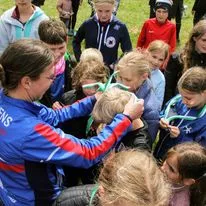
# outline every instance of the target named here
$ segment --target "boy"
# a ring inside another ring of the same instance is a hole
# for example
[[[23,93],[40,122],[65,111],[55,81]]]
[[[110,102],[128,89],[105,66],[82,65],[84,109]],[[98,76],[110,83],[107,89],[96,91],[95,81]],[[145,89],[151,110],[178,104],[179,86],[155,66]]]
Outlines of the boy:
[[[143,26],[137,42],[137,47],[146,48],[148,47],[149,43],[155,40],[162,40],[170,46],[170,51],[171,53],[175,51],[176,45],[176,29],[175,24],[169,21],[168,18],[169,14],[171,11],[172,4],[173,4],[171,0],[157,0],[155,6],[155,16],[157,17],[150,19],[146,20]]]
[[[55,79],[49,90],[46,93],[40,101],[42,103],[49,107],[51,107],[54,102],[59,100],[62,95],[67,91],[71,90],[72,86],[71,85],[71,79],[72,61],[70,55],[66,50],[67,50],[67,43],[68,39],[67,34],[67,30],[63,22],[57,20],[51,19],[41,22],[41,23],[38,30],[40,39],[48,45],[53,52],[55,57],[54,63],[55,65]]]

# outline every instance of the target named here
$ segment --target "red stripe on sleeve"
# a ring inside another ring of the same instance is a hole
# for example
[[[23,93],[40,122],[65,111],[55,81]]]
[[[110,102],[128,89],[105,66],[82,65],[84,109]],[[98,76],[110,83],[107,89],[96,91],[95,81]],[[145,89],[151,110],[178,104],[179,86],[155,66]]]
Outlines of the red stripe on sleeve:
[[[95,159],[110,149],[117,140],[122,134],[130,125],[131,123],[128,118],[125,117],[113,130],[112,134],[109,135],[104,141],[100,142],[100,139],[95,141],[98,145],[94,145],[95,143],[88,140],[83,141],[78,139],[77,142],[69,138],[63,138],[57,133],[49,126],[44,124],[39,124],[35,127],[35,131],[45,138],[46,139],[51,143],[57,147],[59,147],[64,150],[70,152],[71,152],[84,157],[86,159],[90,160]]]
[[[25,171],[25,167],[22,165],[9,165],[2,162],[0,162],[0,170],[12,171],[17,173],[21,173]]]

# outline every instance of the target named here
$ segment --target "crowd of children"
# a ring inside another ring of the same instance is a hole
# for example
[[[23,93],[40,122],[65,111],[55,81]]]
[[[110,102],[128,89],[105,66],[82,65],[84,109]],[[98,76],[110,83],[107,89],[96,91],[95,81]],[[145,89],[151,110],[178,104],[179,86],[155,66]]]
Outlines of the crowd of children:
[[[0,199],[3,205],[71,205],[140,206],[206,206],[206,19],[196,22],[184,47],[180,52],[176,52],[176,26],[170,20],[173,0],[149,1],[154,8],[150,14],[155,15],[144,23],[137,41],[137,47],[133,50],[127,26],[115,17],[120,1],[111,0],[96,0],[88,1],[92,7],[92,16],[83,22],[75,34],[74,29],[78,9],[83,1],[57,0],[57,7],[60,20],[49,19],[40,8],[32,4],[30,0],[21,1],[15,0],[15,7],[5,12],[0,18],[0,140]],[[74,36],[72,43],[75,58],[67,51],[68,35]],[[122,55],[117,54],[121,45]],[[82,49],[83,39],[85,43],[85,49]]]

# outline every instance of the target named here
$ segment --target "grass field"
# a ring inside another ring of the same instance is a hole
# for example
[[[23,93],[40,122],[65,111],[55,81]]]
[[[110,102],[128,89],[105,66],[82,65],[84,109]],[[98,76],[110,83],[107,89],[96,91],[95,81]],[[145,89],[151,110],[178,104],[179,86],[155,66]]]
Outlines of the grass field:
[[[133,46],[134,47],[135,47],[137,39],[138,36],[141,29],[142,25],[149,15],[149,9],[148,0],[121,0],[120,6],[118,12],[117,17],[125,23],[126,23],[127,27],[128,27]],[[194,0],[185,0],[184,3],[188,7],[185,15],[182,20],[182,26],[180,36],[181,43],[179,46],[180,49],[183,46],[187,39],[190,31],[192,27],[192,21],[193,17],[191,13],[192,5],[193,7]],[[83,0],[83,3],[80,8],[78,14],[78,18],[77,22],[76,29],[78,29],[79,25],[87,18],[90,16],[90,12],[91,12],[90,8],[87,2],[87,0]],[[56,9],[56,0],[46,0],[45,4],[42,8],[48,16],[52,17],[53,18],[58,18],[58,15]],[[6,10],[13,6],[14,4],[14,0],[0,0],[0,15]],[[69,44],[68,48],[71,49],[70,45]],[[71,41],[68,43],[70,44]]]

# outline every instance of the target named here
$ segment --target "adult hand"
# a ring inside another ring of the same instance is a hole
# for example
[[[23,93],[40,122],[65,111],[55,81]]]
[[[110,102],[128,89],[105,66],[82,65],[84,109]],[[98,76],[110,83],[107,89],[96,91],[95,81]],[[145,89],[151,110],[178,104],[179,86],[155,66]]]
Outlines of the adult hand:
[[[137,102],[136,99],[133,97],[135,96],[132,96],[129,101],[125,106],[123,113],[123,114],[127,115],[133,120],[141,117],[142,114],[144,110],[144,101],[143,99],[139,99]]]

